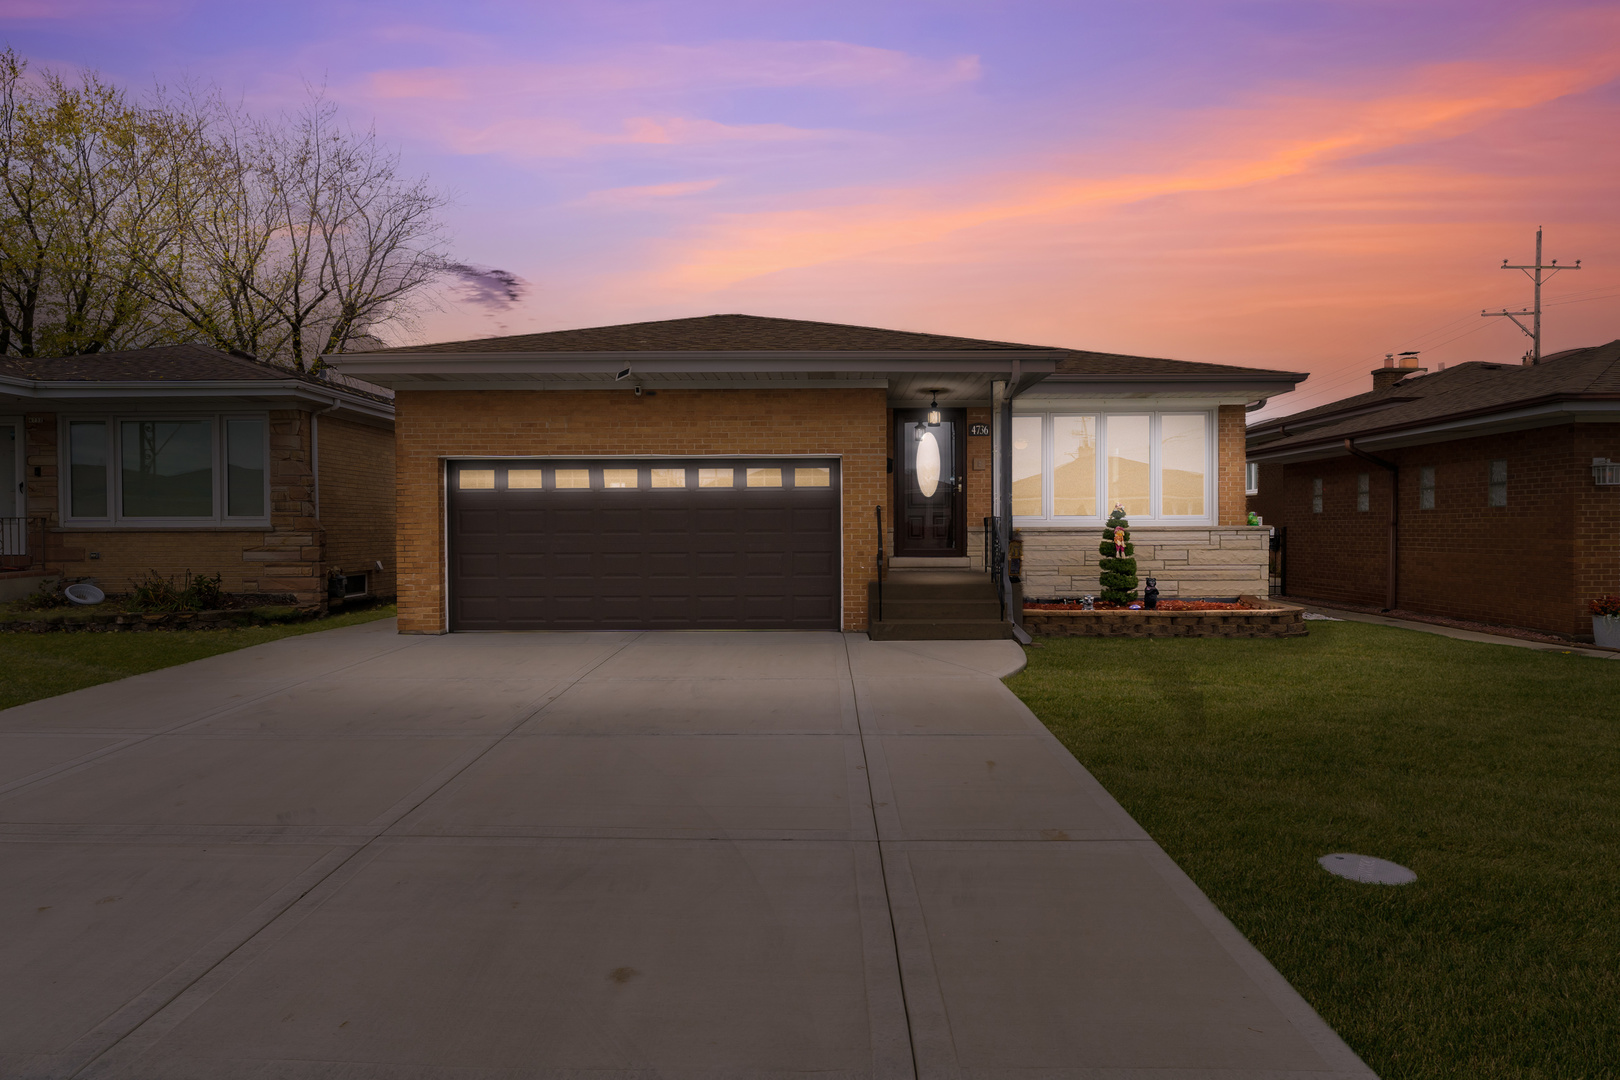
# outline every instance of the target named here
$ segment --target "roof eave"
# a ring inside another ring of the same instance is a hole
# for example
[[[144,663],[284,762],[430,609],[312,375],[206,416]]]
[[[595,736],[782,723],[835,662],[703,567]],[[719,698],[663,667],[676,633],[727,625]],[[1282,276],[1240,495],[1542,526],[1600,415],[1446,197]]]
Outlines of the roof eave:
[[[1568,418],[1573,420],[1599,413],[1620,413],[1620,394],[1584,394],[1580,395],[1551,395],[1514,403],[1511,408],[1493,407],[1428,418],[1422,421],[1336,434],[1269,450],[1264,449],[1265,444],[1249,447],[1249,460],[1279,462],[1314,460],[1348,454],[1343,445],[1347,438],[1370,448],[1408,445],[1442,436],[1432,441],[1445,441],[1503,430],[1542,426]]]
[[[76,380],[29,380],[0,375],[0,389],[14,396],[46,400],[146,400],[164,398],[197,399],[203,398],[280,396],[344,409],[364,415],[393,420],[394,410],[390,404],[334,387],[330,389],[316,387],[298,380],[188,380],[181,382],[158,380],[132,381]]]

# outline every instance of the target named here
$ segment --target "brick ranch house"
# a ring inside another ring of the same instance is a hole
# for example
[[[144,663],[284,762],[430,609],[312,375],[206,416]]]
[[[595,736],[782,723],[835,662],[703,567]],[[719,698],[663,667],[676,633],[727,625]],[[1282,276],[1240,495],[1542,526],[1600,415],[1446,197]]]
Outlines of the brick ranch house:
[[[95,579],[107,592],[123,592],[152,569],[165,576],[219,573],[225,592],[292,596],[300,605],[326,605],[330,571],[339,571],[347,594],[394,595],[393,408],[386,391],[338,378],[322,378],[204,346],[182,345],[51,359],[0,358],[0,477],[0,533],[9,594],[31,591],[41,576]]]
[[[1298,597],[1343,601],[1479,622],[1524,627],[1591,641],[1590,599],[1620,590],[1620,469],[1607,463],[1620,461],[1620,341],[1548,355],[1537,364],[1466,363],[1439,371],[1394,367],[1373,370],[1373,390],[1325,406],[1254,424],[1247,434],[1252,483],[1249,505],[1270,526],[1286,527],[1286,592]]]
[[[987,517],[1004,544],[1013,525],[1023,533],[1023,574],[1028,593],[1076,595],[1097,589],[1097,541],[1108,506],[1122,501],[1130,511],[1144,571],[1156,572],[1166,595],[1230,595],[1265,585],[1264,533],[1244,526],[1243,421],[1245,403],[1292,388],[1303,375],[786,319],[720,315],[391,349],[328,358],[345,373],[394,389],[398,428],[400,631],[433,634],[459,630],[748,628],[865,630],[879,547],[898,565],[983,568]]]

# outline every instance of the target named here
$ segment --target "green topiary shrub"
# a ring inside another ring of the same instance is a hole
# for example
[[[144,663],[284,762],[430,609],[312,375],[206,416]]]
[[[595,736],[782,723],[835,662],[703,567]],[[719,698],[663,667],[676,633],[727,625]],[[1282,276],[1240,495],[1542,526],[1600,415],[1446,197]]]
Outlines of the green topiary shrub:
[[[1137,599],[1137,565],[1134,556],[1134,546],[1130,542],[1129,524],[1123,506],[1116,506],[1110,516],[1103,532],[1105,538],[1099,547],[1101,572],[1100,579],[1102,601],[1124,605]]]

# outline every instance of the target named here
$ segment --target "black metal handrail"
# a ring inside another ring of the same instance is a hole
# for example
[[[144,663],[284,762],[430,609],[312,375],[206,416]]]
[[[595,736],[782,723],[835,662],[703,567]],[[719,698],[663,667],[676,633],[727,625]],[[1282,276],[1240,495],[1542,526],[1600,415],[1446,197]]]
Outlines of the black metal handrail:
[[[883,602],[884,550],[884,536],[881,505],[875,506],[877,529],[877,556],[876,621],[881,622],[883,618]]]
[[[985,517],[984,523],[987,551],[986,565],[996,585],[998,599],[1000,606],[1000,618],[1004,621],[1007,617],[1007,604],[1005,566],[1005,555],[1000,535],[1000,519],[996,517]]]
[[[15,517],[0,517],[0,566],[9,569],[27,569],[34,563],[30,534],[32,525],[38,522],[43,533],[42,520],[19,516]]]

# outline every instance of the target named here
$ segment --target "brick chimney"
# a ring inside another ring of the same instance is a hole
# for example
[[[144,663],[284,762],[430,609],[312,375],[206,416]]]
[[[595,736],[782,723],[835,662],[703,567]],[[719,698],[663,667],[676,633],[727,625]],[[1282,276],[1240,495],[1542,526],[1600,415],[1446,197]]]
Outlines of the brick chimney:
[[[1417,353],[1402,354],[1399,360],[1392,354],[1386,354],[1383,367],[1372,370],[1373,384],[1373,391],[1381,391],[1407,377],[1426,373],[1427,369],[1418,366]]]

